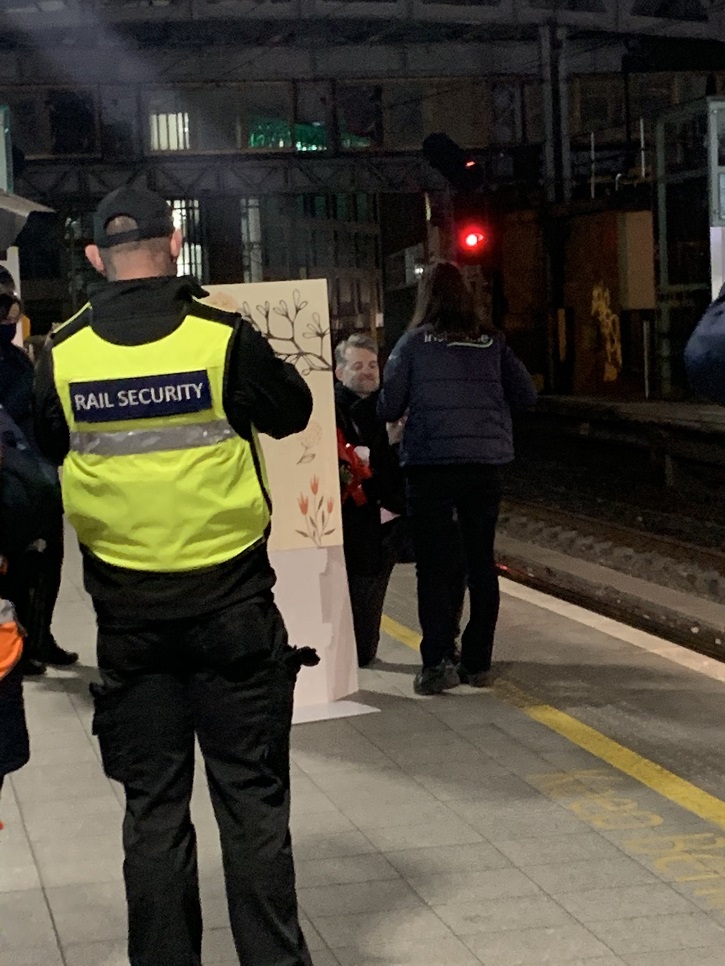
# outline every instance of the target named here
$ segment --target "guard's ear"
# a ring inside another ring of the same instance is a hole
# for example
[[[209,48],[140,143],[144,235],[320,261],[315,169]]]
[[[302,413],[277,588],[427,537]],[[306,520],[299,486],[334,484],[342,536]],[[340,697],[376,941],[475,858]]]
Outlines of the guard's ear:
[[[105,276],[106,274],[106,270],[98,247],[94,244],[89,244],[85,249],[85,253],[88,260],[97,272]]]
[[[173,233],[170,240],[170,249],[171,255],[174,260],[178,259],[183,246],[183,235],[181,229],[177,228]]]
[[[338,365],[335,370],[335,375],[338,381],[342,383],[342,375],[344,371],[345,367],[342,365]]]

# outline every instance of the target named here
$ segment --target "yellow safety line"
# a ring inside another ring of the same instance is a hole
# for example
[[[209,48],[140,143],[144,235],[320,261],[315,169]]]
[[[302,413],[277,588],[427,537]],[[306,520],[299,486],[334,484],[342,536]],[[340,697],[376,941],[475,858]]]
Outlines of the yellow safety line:
[[[725,802],[665,768],[611,739],[575,718],[549,705],[541,704],[514,685],[507,682],[499,682],[493,686],[497,695],[520,708],[528,717],[562,736],[581,748],[686,810],[725,829]],[[381,628],[386,634],[410,648],[418,650],[421,638],[415,631],[387,616],[383,616]]]
[[[414,650],[418,650],[421,642],[421,636],[413,630],[389,617],[383,614],[381,622],[381,630],[389,636],[401,643]]]

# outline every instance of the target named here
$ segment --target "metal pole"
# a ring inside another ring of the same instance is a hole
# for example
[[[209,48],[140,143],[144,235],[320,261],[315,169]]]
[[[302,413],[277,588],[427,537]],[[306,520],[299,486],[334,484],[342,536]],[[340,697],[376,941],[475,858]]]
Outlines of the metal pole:
[[[643,329],[643,362],[644,384],[644,390],[645,400],[649,400],[650,396],[650,323],[648,319],[643,319],[642,323]]]
[[[595,133],[591,131],[590,140],[590,158],[591,164],[590,187],[590,195],[593,200],[595,197],[595,180],[596,164],[595,141]]]
[[[564,200],[568,202],[571,198],[572,174],[571,145],[569,129],[569,102],[567,56],[567,27],[561,27],[558,32],[559,47],[558,52],[558,98],[559,134],[561,157],[561,174]]]
[[[661,119],[657,122],[655,163],[658,215],[657,219],[658,229],[659,256],[658,260],[659,272],[658,301],[655,329],[653,333],[655,373],[657,383],[658,395],[667,399],[671,392],[671,325],[667,205],[667,192],[665,150],[665,122]]]
[[[13,191],[12,176],[12,154],[9,133],[9,121],[8,110],[5,106],[0,106],[0,188],[9,192]]]
[[[76,274],[77,270],[76,255],[76,243],[74,226],[72,216],[67,221],[68,226],[69,244],[71,287],[71,307],[72,313],[76,312],[78,308],[78,303],[77,280]]]
[[[544,119],[544,159],[546,190],[548,201],[554,201],[556,197],[556,163],[555,132],[556,128],[554,94],[553,72],[552,30],[550,25],[544,24],[540,28],[541,72],[542,76]]]
[[[645,134],[644,119],[642,116],[639,123],[640,131],[640,177],[643,182],[646,176],[646,163],[645,140]]]

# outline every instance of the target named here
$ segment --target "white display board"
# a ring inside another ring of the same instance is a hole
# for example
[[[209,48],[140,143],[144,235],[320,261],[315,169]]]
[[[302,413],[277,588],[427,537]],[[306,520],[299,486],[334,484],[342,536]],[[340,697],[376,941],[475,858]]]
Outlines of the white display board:
[[[322,660],[316,669],[302,668],[296,695],[296,714],[310,720],[312,708],[320,708],[320,718],[336,713],[329,706],[357,690],[357,661],[342,542],[342,530],[333,384],[333,365],[326,280],[312,280],[207,286],[209,305],[241,313],[266,337],[277,355],[294,365],[310,387],[315,405],[306,431],[283,440],[261,439],[269,476],[273,507],[273,516],[270,543],[271,558],[278,577],[276,596],[294,645],[315,647]]]

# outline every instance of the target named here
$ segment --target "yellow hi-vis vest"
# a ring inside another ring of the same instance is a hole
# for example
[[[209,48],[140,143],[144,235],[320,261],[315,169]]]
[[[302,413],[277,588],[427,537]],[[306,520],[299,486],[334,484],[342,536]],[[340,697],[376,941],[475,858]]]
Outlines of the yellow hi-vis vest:
[[[56,387],[70,430],[70,451],[64,463],[62,484],[65,509],[82,545],[103,561],[122,568],[153,572],[189,571],[225,562],[264,540],[269,524],[271,507],[262,453],[254,432],[250,442],[237,435],[227,421],[223,405],[224,370],[235,317],[197,303],[174,332],[158,341],[135,346],[110,344],[93,331],[88,307],[55,333],[52,352]]]

